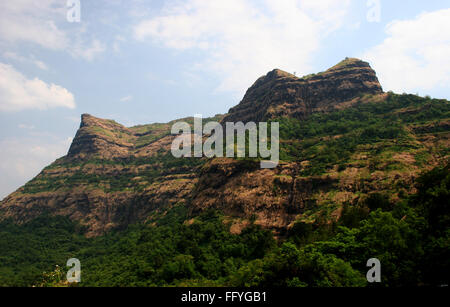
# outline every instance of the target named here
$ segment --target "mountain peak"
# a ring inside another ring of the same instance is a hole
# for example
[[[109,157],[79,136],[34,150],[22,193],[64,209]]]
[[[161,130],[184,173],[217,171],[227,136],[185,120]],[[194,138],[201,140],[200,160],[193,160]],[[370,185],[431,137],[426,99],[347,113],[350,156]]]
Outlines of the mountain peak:
[[[292,74],[287,72],[280,69],[275,69],[273,70],[267,74],[267,77],[276,78],[297,78]]]
[[[88,126],[93,126],[98,119],[98,118],[95,117],[89,114],[86,113],[81,115],[81,119],[80,128]]]
[[[334,66],[328,69],[329,70],[327,71],[340,69],[348,67],[370,67],[370,64],[360,59],[356,58],[350,58],[348,57],[346,58]]]
[[[81,121],[80,128],[85,127],[96,127],[94,126],[102,127],[108,129],[116,129],[116,128],[120,129],[125,128],[124,126],[118,123],[113,120],[108,119],[104,119],[85,113],[81,115]]]
[[[98,118],[86,113],[81,115],[81,122],[80,127],[72,143],[67,156],[70,158],[83,158],[87,156],[94,155],[101,157],[119,156],[127,153],[133,146],[130,140],[133,136],[129,129],[118,123],[112,120]]]
[[[240,104],[230,110],[224,121],[236,122],[240,121],[247,122],[251,121],[260,122],[279,117],[287,116],[299,118],[304,118],[314,112],[334,109],[351,101],[363,94],[381,94],[383,91],[375,72],[368,63],[356,58],[347,58],[323,72],[309,75],[299,78],[282,70],[276,69],[261,77],[249,88]]]
[[[266,74],[266,75],[261,77],[251,86],[249,90],[253,88],[257,88],[263,86],[261,85],[267,84],[273,82],[277,80],[295,79],[299,79],[296,76],[280,69],[274,69]]]

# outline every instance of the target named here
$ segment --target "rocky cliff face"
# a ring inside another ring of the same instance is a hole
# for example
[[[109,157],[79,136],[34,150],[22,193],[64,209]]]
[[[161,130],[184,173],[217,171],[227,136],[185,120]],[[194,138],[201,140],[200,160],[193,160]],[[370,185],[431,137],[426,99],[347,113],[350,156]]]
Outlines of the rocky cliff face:
[[[170,129],[175,121],[169,123],[144,125],[128,128],[111,120],[101,119],[88,114],[82,114],[80,127],[66,156],[59,159],[43,170],[38,176],[4,199],[0,205],[0,219],[11,218],[19,223],[27,222],[42,214],[59,215],[67,216],[87,227],[87,236],[97,236],[117,228],[125,227],[129,224],[145,221],[148,216],[177,204],[184,203],[189,197],[197,181],[196,171],[201,161],[182,161],[171,157],[170,148],[175,136],[170,135]],[[223,116],[218,116],[203,121],[220,121]],[[193,117],[179,120],[192,123]]]
[[[127,128],[111,120],[100,119],[88,114],[82,114],[80,126],[67,155],[44,169],[38,176],[3,200],[0,209],[0,219],[11,218],[19,223],[26,222],[42,214],[59,215],[67,216],[88,228],[88,236],[98,236],[112,229],[124,227],[129,224],[144,221],[152,212],[175,205],[187,198],[196,181],[195,166],[190,165],[175,167],[173,159],[167,158],[174,136],[169,135],[171,124],[156,124]]]
[[[96,155],[101,158],[124,157],[129,155],[134,146],[133,144],[137,137],[136,137],[132,131],[111,120],[105,120],[97,118],[88,114],[83,114],[81,117],[81,122],[80,127],[72,143],[67,156],[69,158],[78,158],[82,159],[90,155]]]
[[[240,104],[229,110],[228,115],[224,118],[224,122],[250,121],[259,122],[285,116],[297,118],[304,118],[315,112],[330,111],[334,109],[351,105],[352,101],[365,94],[382,94],[382,89],[375,72],[368,63],[355,59],[347,59],[324,72],[300,78],[286,72],[276,69],[259,79],[249,88]]]
[[[192,215],[209,208],[219,209],[234,220],[233,231],[237,232],[251,220],[262,226],[282,233],[297,220],[313,221],[319,214],[325,213],[332,217],[338,217],[343,203],[357,203],[362,195],[376,191],[386,191],[398,186],[408,193],[413,187],[414,177],[426,167],[431,167],[447,157],[450,144],[448,119],[435,112],[430,122],[415,123],[411,116],[428,110],[432,103],[422,99],[422,105],[401,106],[389,111],[397,117],[406,117],[404,132],[409,135],[403,139],[377,140],[354,148],[347,160],[339,165],[328,162],[327,156],[318,162],[329,164],[323,174],[312,176],[301,174],[312,162],[300,156],[282,161],[276,169],[259,169],[256,162],[227,159],[175,159],[170,153],[170,146],[174,138],[169,132],[173,122],[127,128],[111,120],[100,119],[87,114],[82,115],[81,124],[67,155],[46,168],[35,178],[0,203],[0,219],[11,218],[20,224],[45,213],[66,216],[88,227],[88,236],[98,236],[112,229],[124,227],[131,223],[146,221],[153,214],[179,204],[187,206]],[[375,73],[366,62],[354,59],[347,59],[324,73],[300,78],[277,69],[260,78],[247,92],[242,102],[226,115],[209,119],[216,121],[253,121],[257,122],[280,117],[304,119],[316,112],[325,113],[363,103],[383,103],[388,97],[382,90]],[[330,131],[330,135],[322,135],[282,140],[280,148],[313,148],[311,158],[315,158],[326,146],[326,142],[345,138],[345,132]],[[440,101],[441,108],[448,108],[448,101]],[[192,123],[192,117],[184,120]],[[380,114],[380,120],[387,116]]]

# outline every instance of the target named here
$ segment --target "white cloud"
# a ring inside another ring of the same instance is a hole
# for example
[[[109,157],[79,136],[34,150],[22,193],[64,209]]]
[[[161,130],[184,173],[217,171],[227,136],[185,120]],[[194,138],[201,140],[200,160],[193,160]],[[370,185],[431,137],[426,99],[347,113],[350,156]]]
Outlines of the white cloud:
[[[125,97],[124,97],[119,100],[122,102],[128,102],[132,100],[133,98],[134,97],[130,95]]]
[[[30,130],[34,130],[35,128],[35,126],[34,125],[20,124],[17,126],[21,129]]]
[[[411,20],[393,21],[386,28],[387,38],[380,44],[367,51],[362,57],[370,62],[376,71],[385,90],[391,90],[397,92],[419,92],[428,91],[434,88],[450,88],[450,9],[423,13]]]
[[[18,111],[28,109],[40,109],[42,110],[55,107],[75,108],[75,102],[73,94],[66,89],[58,85],[52,84],[48,84],[38,78],[28,79],[22,74],[16,70],[10,65],[0,63],[0,111]]]
[[[309,15],[314,17],[321,26],[321,30],[329,34],[330,33],[337,30],[344,24],[345,18],[347,14],[347,10],[352,0],[342,0],[338,1],[334,0],[301,0],[299,3],[301,9],[305,11]]]
[[[57,51],[64,51],[76,58],[81,58],[90,61],[106,50],[105,44],[96,39],[88,40],[84,37],[89,33],[87,30],[87,23],[83,23],[76,27],[68,28],[66,0],[16,0],[14,1],[0,1],[0,40],[8,45],[24,43],[30,43],[35,44],[47,49]],[[42,62],[37,62],[34,64],[43,67]]]
[[[8,42],[32,42],[48,49],[59,50],[66,48],[68,44],[68,39],[65,32],[58,28],[55,21],[60,20],[65,17],[65,1],[51,0],[41,0],[37,1],[31,0],[20,0],[16,1],[0,1],[0,38]]]
[[[13,138],[4,140],[0,140],[0,172],[3,176],[0,176],[0,200],[38,174],[43,168],[51,163],[58,158],[66,154],[71,143],[72,138],[60,139],[54,139],[53,142],[47,139],[26,137],[24,138]]]
[[[33,64],[37,66],[39,68],[43,70],[48,70],[48,69],[47,65],[43,62],[38,60],[33,60]]]
[[[48,66],[43,62],[39,60],[36,59],[33,55],[29,57],[25,57],[20,55],[13,52],[4,52],[3,55],[3,57],[9,59],[24,63],[30,63],[43,70],[48,70]]]
[[[69,52],[73,55],[71,56],[82,58],[88,61],[91,61],[95,59],[99,54],[103,53],[106,49],[105,45],[98,40],[94,39],[91,44],[91,46],[88,46],[81,44],[76,45],[71,48]]]
[[[134,27],[134,35],[137,40],[144,41],[149,39],[164,46],[178,51],[197,50],[206,58],[194,67],[199,70],[212,71],[222,78],[219,90],[234,91],[240,94],[258,77],[274,68],[280,68],[288,71],[309,72],[311,67],[309,63],[314,52],[318,50],[321,40],[327,35],[340,27],[350,4],[350,0],[288,0],[257,2],[250,0],[213,0],[209,1],[189,0],[181,4],[177,2],[168,4],[162,15],[142,21]]]

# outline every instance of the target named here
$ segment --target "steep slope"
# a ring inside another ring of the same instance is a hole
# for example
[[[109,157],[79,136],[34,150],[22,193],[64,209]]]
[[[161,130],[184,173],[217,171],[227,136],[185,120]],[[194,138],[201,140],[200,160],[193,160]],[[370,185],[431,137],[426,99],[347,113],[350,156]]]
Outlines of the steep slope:
[[[313,113],[327,111],[350,105],[352,101],[364,94],[382,94],[382,88],[376,76],[369,64],[357,59],[348,58],[324,72],[300,78],[293,75],[277,69],[270,72],[265,76],[260,78],[249,88],[240,104],[230,110],[224,121],[236,122],[240,121],[247,122],[251,121],[258,122],[265,121],[282,116],[286,116],[298,118],[304,118]]]
[[[197,160],[181,161],[173,158],[170,152],[170,146],[174,137],[170,135],[170,128],[175,121],[167,124],[154,124],[127,128],[111,120],[100,119],[88,114],[82,114],[80,126],[67,155],[47,167],[35,178],[12,194],[5,198],[0,209],[1,219],[10,218],[20,223],[31,220],[43,214],[68,216],[72,219],[80,222],[87,227],[89,236],[100,235],[112,229],[145,220],[150,213],[157,209],[166,208],[186,200],[196,181],[195,174],[196,167],[202,162]],[[204,121],[213,120],[218,121],[223,117],[219,116]],[[182,120],[193,123],[193,118],[187,118]]]
[[[80,127],[72,143],[67,156],[69,158],[77,158],[82,159],[91,155],[96,155],[100,158],[125,157],[130,155],[130,151],[133,150],[134,144],[137,138],[132,131],[111,120],[105,120],[97,118],[88,114],[83,114],[81,117],[81,122]]]
[[[237,233],[251,221],[282,234],[298,220],[311,222],[323,216],[328,219],[339,217],[344,203],[356,205],[373,192],[386,193],[394,201],[413,191],[414,180],[421,172],[448,161],[450,144],[450,106],[448,101],[383,92],[374,72],[367,63],[356,59],[347,59],[325,72],[302,79],[276,69],[261,78],[250,88],[241,103],[224,116],[219,116],[203,121],[262,121],[272,119],[280,122],[280,145],[281,163],[274,170],[261,170],[257,160],[221,159],[175,159],[170,152],[170,145],[174,137],[169,134],[172,123],[147,125],[128,128],[110,120],[99,119],[87,114],[82,115],[81,124],[67,155],[46,168],[35,178],[0,203],[0,219],[11,218],[20,224],[46,213],[67,216],[87,227],[89,236],[98,236],[113,229],[148,220],[156,212],[162,213],[176,204],[186,205],[193,216],[209,208],[219,209],[231,218],[233,224],[232,231]],[[184,120],[192,123],[192,117]]]
[[[215,159],[204,166],[190,206],[192,212],[197,213],[209,208],[219,209],[229,215],[255,220],[257,224],[273,229],[282,234],[297,221],[311,222],[323,218],[330,220],[339,218],[344,204],[359,207],[372,193],[381,193],[394,203],[414,192],[415,180],[421,173],[439,165],[447,165],[450,160],[450,102],[445,100],[436,100],[409,95],[388,94],[383,96],[377,95],[358,100],[353,107],[322,114],[315,114],[306,119],[280,118],[280,147],[281,163],[274,170],[260,170],[257,163],[227,159]]]

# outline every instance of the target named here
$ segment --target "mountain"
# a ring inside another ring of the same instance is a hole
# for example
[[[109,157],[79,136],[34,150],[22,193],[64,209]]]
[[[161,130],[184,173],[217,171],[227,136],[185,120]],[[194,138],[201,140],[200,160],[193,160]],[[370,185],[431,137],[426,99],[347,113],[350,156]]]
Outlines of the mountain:
[[[17,191],[4,199],[0,211],[2,218],[11,218],[20,223],[32,220],[44,213],[67,216],[76,221],[81,222],[89,228],[87,236],[95,236],[103,234],[115,228],[123,228],[130,224],[145,220],[154,210],[169,207],[182,201],[188,197],[196,181],[196,167],[202,161],[184,161],[173,158],[170,153],[170,146],[174,138],[169,132],[173,123],[155,124],[127,128],[111,120],[100,119],[88,114],[82,114],[80,126],[67,155],[44,169],[39,175]],[[193,122],[193,118],[187,118],[182,121]],[[210,120],[221,120],[221,115]]]
[[[357,100],[362,94],[370,94],[375,95],[383,92],[375,72],[368,63],[358,59],[348,58],[326,71],[300,78],[286,72],[276,69],[261,77],[249,88],[241,102],[235,107],[230,109],[224,121],[234,122],[241,121],[246,122],[250,121],[259,122],[280,117],[292,117],[302,119],[316,112],[327,112],[344,107],[347,107]]]
[[[210,208],[221,210],[233,221],[232,231],[238,233],[253,219],[256,224],[272,230],[278,235],[282,235],[299,220],[316,220],[319,214],[325,214],[330,218],[339,218],[344,203],[355,203],[374,192],[389,193],[394,200],[399,198],[399,193],[412,193],[414,180],[423,171],[443,163],[448,158],[449,138],[449,101],[388,93],[384,93],[375,73],[369,64],[360,60],[348,58],[324,72],[300,78],[277,69],[260,78],[249,88],[242,101],[225,115],[218,115],[205,121],[264,121],[278,119],[281,129],[281,164],[274,170],[259,169],[257,161],[224,158],[206,159],[175,159],[170,152],[170,145],[175,137],[169,134],[173,123],[153,124],[127,128],[113,121],[82,114],[80,126],[67,155],[48,166],[35,178],[2,201],[0,208],[1,220],[10,218],[20,224],[45,214],[66,216],[88,228],[87,236],[98,236],[115,229],[121,229],[135,223],[147,221],[153,215],[180,204],[187,206],[192,217]],[[192,123],[193,118],[182,119]]]
[[[193,117],[170,122],[128,127],[87,114],[82,114],[80,127],[67,154],[42,170],[39,175],[0,202],[0,286],[67,286],[62,269],[68,260],[75,257],[82,262],[83,276],[81,286],[192,286],[283,287],[366,286],[367,259],[378,258],[382,265],[382,286],[448,285],[450,215],[448,201],[450,186],[450,101],[406,94],[385,93],[369,63],[348,58],[326,71],[301,78],[277,69],[260,78],[249,88],[242,101],[227,113],[203,120],[224,123],[230,121],[277,121],[280,128],[280,162],[275,169],[261,169],[259,158],[173,158],[169,147],[176,136],[170,134],[172,125],[180,120],[194,125]]]

